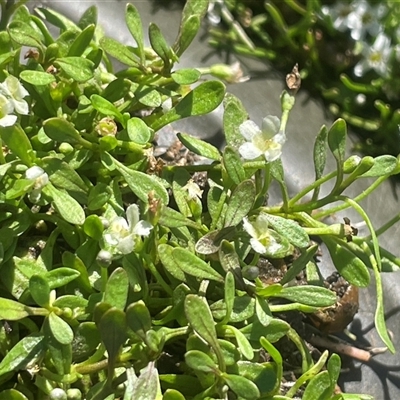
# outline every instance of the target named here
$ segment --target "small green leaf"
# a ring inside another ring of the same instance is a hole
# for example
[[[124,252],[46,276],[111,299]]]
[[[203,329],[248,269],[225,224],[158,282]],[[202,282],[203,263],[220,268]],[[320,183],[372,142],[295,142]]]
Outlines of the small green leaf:
[[[235,148],[228,146],[226,146],[224,150],[223,157],[223,163],[227,173],[229,177],[235,185],[238,185],[245,180],[245,172],[242,161],[239,154]]]
[[[44,194],[52,199],[55,208],[62,217],[68,222],[72,224],[82,225],[85,220],[85,215],[84,211],[77,201],[73,198],[67,193],[57,189],[49,182],[42,190]]]
[[[229,324],[226,328],[232,331],[235,336],[237,343],[239,351],[243,354],[243,356],[249,360],[252,360],[254,357],[254,351],[250,343],[243,333],[241,331],[234,327],[230,325]]]
[[[174,249],[172,246],[165,244],[160,244],[158,247],[158,255],[162,263],[167,271],[175,278],[182,282],[186,282],[186,276],[185,272],[181,269],[180,265],[173,259],[172,254]]]
[[[72,145],[81,143],[82,139],[81,135],[78,132],[71,123],[64,119],[55,117],[46,120],[43,124],[44,130],[47,136],[53,140],[61,143],[66,142],[72,144]]]
[[[164,393],[162,399],[163,400],[185,400],[185,397],[178,391],[174,389],[167,389]],[[4,400],[6,400],[5,398]]]
[[[180,69],[175,71],[171,74],[171,78],[175,81],[174,82],[180,85],[189,85],[194,83],[198,81],[201,76],[201,72],[199,70],[192,68],[183,68],[185,69]]]
[[[227,209],[226,209],[224,225],[225,227],[238,225],[249,212],[252,208],[255,200],[256,195],[256,191],[254,183],[252,180],[247,180],[242,182],[236,187],[231,196],[229,200]]]
[[[121,112],[110,102],[101,96],[97,95],[98,94],[93,94],[90,98],[93,108],[94,108],[98,111],[105,116],[113,116],[117,118],[119,122],[122,122],[124,119]]]
[[[88,47],[93,38],[95,31],[95,25],[93,24],[85,27],[82,31],[77,37],[73,43],[72,43],[67,55],[69,57],[78,57],[82,56],[82,55]]]
[[[129,283],[128,276],[125,270],[121,266],[113,271],[108,280],[106,284],[103,300],[105,302],[116,308],[123,310],[125,307],[128,295]]]
[[[295,278],[306,266],[309,261],[313,258],[316,253],[318,249],[318,245],[315,244],[311,246],[304,251],[304,249],[302,253],[298,258],[296,258],[291,266],[287,271],[283,278],[281,279],[280,284],[283,285],[289,282]]]
[[[4,357],[0,363],[0,376],[5,374],[9,372],[22,370],[26,369],[28,365],[33,364],[38,361],[38,360],[45,348],[44,341],[44,336],[38,333],[35,333],[30,335],[23,337]]]
[[[183,272],[201,279],[209,279],[214,281],[223,282],[223,279],[219,273],[212,268],[209,264],[202,260],[190,251],[184,248],[175,248],[172,252],[172,257],[175,263]]]
[[[79,296],[71,295],[65,295],[57,298],[52,304],[53,306],[61,308],[65,308],[67,307],[72,309],[77,308],[86,308],[88,304],[88,300],[83,297]]]
[[[315,180],[321,179],[326,164],[327,150],[327,143],[328,131],[325,125],[321,127],[321,128],[316,138],[314,145],[314,153],[313,151],[314,158]],[[314,198],[318,195],[320,187],[319,185],[314,192]]]
[[[85,204],[87,200],[87,193],[88,189],[86,184],[78,173],[66,162],[54,157],[43,157],[41,166],[49,176],[50,182],[58,188],[66,190],[80,202]]]
[[[167,43],[161,31],[157,25],[153,23],[150,23],[149,28],[149,38],[151,46],[155,52],[159,55],[159,57],[163,60],[164,66],[167,70],[170,68],[170,61],[174,59],[175,57],[171,48]]]
[[[3,142],[15,156],[19,157],[25,164],[30,165],[33,157],[32,152],[32,148],[31,143],[24,131],[19,124],[14,124],[16,125],[5,127],[1,127],[1,138]]]
[[[156,177],[155,175],[148,175],[142,172],[132,170],[126,167],[115,159],[110,156],[117,170],[121,173],[129,187],[136,196],[145,203],[148,203],[148,196],[150,192],[154,192],[154,198],[161,200],[164,205],[168,204],[169,199],[167,191],[165,188]]]
[[[185,226],[192,227],[196,229],[200,229],[199,224],[185,217],[179,212],[171,208],[164,206],[161,211],[159,222],[161,225],[172,228]]]
[[[19,391],[15,389],[7,389],[0,392],[0,400],[28,400],[28,398]]]
[[[50,296],[50,287],[47,281],[43,276],[37,275],[33,275],[29,281],[29,287],[30,293],[33,299],[39,306],[47,308],[49,306]]]
[[[232,312],[234,302],[235,294],[235,283],[234,276],[231,271],[228,271],[225,278],[224,291],[224,298],[227,312],[226,313],[226,318],[225,316],[226,321],[229,321],[231,312]]]
[[[243,122],[247,120],[248,116],[247,112],[239,99],[235,96],[233,94],[227,93],[224,99],[224,107],[223,124],[226,141],[228,146],[230,146],[233,148],[238,148],[245,140],[239,131],[239,127]]]
[[[114,362],[119,353],[120,349],[126,338],[126,332],[127,328],[126,324],[125,313],[121,310],[113,307],[104,312],[104,313],[101,317],[99,324],[99,327],[101,338],[107,350],[109,359]]]
[[[128,28],[132,36],[135,40],[137,44],[138,51],[141,64],[144,65],[145,63],[145,56],[143,34],[143,30],[142,23],[140,15],[138,11],[134,5],[129,3],[126,7],[126,12],[125,17]]]
[[[200,24],[202,19],[206,13],[208,8],[208,1],[189,0],[187,1],[183,10],[182,15],[180,26],[177,38],[174,43],[173,48],[175,52],[180,57],[193,40],[197,33],[200,28]]]
[[[51,83],[56,81],[56,78],[51,74],[46,72],[30,70],[25,70],[20,72],[20,78],[26,82],[36,86],[43,85],[47,85]]]
[[[23,319],[31,314],[29,307],[24,304],[18,302],[14,300],[4,298],[0,298],[0,320],[6,320],[13,321]]]
[[[330,356],[330,357],[327,364],[327,368],[331,381],[331,388],[334,389],[337,382],[339,378],[339,376],[341,372],[341,359],[339,355],[334,353]]]
[[[108,186],[104,183],[100,182],[90,189],[88,197],[88,209],[92,211],[97,210],[104,206],[111,197],[111,191]]]
[[[185,96],[178,104],[152,123],[151,127],[156,132],[164,126],[175,121],[191,116],[207,114],[215,109],[223,100],[225,93],[225,87],[223,83],[218,81],[207,81],[196,87]]]
[[[48,317],[48,321],[51,332],[55,340],[59,343],[63,345],[67,345],[72,343],[73,337],[73,332],[70,326],[62,319],[53,312],[51,312]]]
[[[356,254],[352,252],[351,247],[344,241],[335,237],[327,236],[323,235],[321,238],[327,247],[334,264],[339,273],[350,283],[359,287],[368,287],[370,280],[370,275],[366,266],[362,260],[356,256]]]
[[[134,331],[140,338],[145,338],[146,332],[150,330],[152,325],[150,313],[144,302],[140,300],[140,301],[133,303],[129,305],[126,311],[126,316],[128,327]]]
[[[98,18],[97,12],[97,8],[96,6],[92,6],[88,8],[87,8],[82,15],[79,20],[78,25],[82,30],[86,28],[87,26],[92,25],[96,25],[97,23],[97,16]]]
[[[69,30],[74,31],[80,30],[79,29],[76,24],[69,19],[61,13],[58,12],[49,8],[36,7],[35,11],[41,18],[53,25],[59,28],[63,31]]]
[[[151,361],[146,367],[142,369],[140,375],[133,384],[133,390],[130,399],[145,400],[158,400],[160,391],[159,388],[159,378],[158,371],[155,365],[154,361]]]
[[[292,220],[285,218],[269,214],[265,214],[269,224],[273,229],[281,235],[288,239],[289,242],[295,246],[301,248],[305,248],[309,246],[310,239],[307,234],[301,226],[296,222]]]
[[[225,373],[220,375],[225,381],[230,388],[236,393],[236,395],[243,399],[250,400],[256,400],[260,398],[260,393],[257,386],[253,382],[243,376],[228,374]]]
[[[93,214],[87,217],[83,225],[83,229],[86,235],[96,240],[100,240],[102,237],[102,233],[103,235],[104,228],[103,224],[101,220],[98,216]]]
[[[177,135],[180,141],[190,150],[196,154],[214,160],[218,161],[222,158],[218,149],[212,145],[202,140],[189,135],[184,133],[178,133]]]
[[[79,278],[79,280],[85,281],[87,290],[91,292],[91,287],[89,283],[87,271],[85,266],[78,256],[76,256],[71,253],[64,252],[62,257],[63,265],[67,265],[70,268],[64,267],[57,268],[50,271],[46,272],[45,277],[49,283],[51,290],[66,285],[74,280]]]
[[[25,22],[21,21],[12,21],[8,27],[8,32],[12,40],[19,44],[34,48],[43,49],[42,37],[38,30],[34,29],[31,25]]]
[[[362,178],[367,177],[377,177],[390,175],[394,171],[397,169],[398,161],[396,157],[389,155],[382,155],[374,158],[374,163],[371,169],[370,169],[361,176]]]
[[[255,300],[248,296],[236,296],[234,299],[233,309],[230,315],[230,321],[228,322],[236,323],[244,321],[250,318],[254,315],[255,307]],[[223,299],[220,299],[211,304],[210,308],[215,319],[222,320],[226,317],[226,305]]]
[[[333,305],[336,301],[336,294],[332,291],[328,289],[321,287],[309,285],[304,286],[284,287],[275,296],[274,294],[271,296],[284,298],[293,302],[297,302],[303,304],[311,306],[326,307]]]
[[[186,316],[193,330],[204,340],[217,352],[220,348],[217,340],[217,336],[215,328],[215,324],[209,307],[207,303],[205,298],[192,294],[188,294],[185,299],[184,306]]]
[[[94,63],[88,59],[81,57],[66,57],[62,58],[59,58],[54,61],[54,64],[62,69],[64,73],[74,80],[78,82],[85,82],[92,78],[94,74]]]
[[[338,118],[333,124],[329,130],[328,135],[328,145],[336,161],[338,174],[336,183],[333,192],[339,186],[342,181],[343,177],[343,165],[345,157],[345,146],[347,134],[347,129],[346,122],[342,119]]]
[[[142,104],[149,107],[160,107],[162,103],[162,98],[157,88],[153,86],[141,85],[136,89],[135,94],[135,98]]]
[[[116,40],[111,38],[104,37],[100,40],[100,44],[105,51],[113,57],[122,63],[129,66],[134,67],[139,67],[137,56],[131,51],[127,47]]]
[[[214,362],[208,355],[198,350],[189,350],[185,355],[185,361],[188,366],[194,370],[203,372],[208,373],[213,373],[218,370],[218,366]]]
[[[330,393],[326,393],[329,392],[331,386],[331,380],[328,371],[323,371],[318,374],[311,379],[306,388],[303,395],[303,400],[326,400],[329,398],[331,398]]]
[[[143,120],[134,116],[133,118],[129,119],[127,123],[127,132],[130,140],[138,144],[144,144],[148,143],[151,138],[151,133],[149,128]]]

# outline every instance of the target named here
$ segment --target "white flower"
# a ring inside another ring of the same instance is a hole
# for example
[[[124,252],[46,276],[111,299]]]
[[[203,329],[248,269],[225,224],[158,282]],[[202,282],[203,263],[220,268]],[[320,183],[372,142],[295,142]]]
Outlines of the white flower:
[[[381,29],[381,25],[378,20],[378,18],[382,13],[383,10],[382,7],[371,7],[366,0],[358,0],[352,3],[353,10],[348,16],[347,25],[351,32],[351,37],[356,40],[364,39],[368,32],[373,38],[379,33]]]
[[[276,253],[282,247],[275,239],[270,233],[268,227],[268,220],[264,214],[259,214],[255,221],[250,222],[246,216],[243,220],[243,227],[247,233],[251,236],[250,243],[254,251],[260,254],[271,253]]]
[[[187,191],[188,193],[188,198],[191,199],[195,199],[197,196],[200,200],[202,198],[203,190],[201,190],[198,184],[193,181],[193,179],[189,179],[189,180],[186,185],[182,187],[182,189]]]
[[[23,98],[29,95],[28,91],[24,88],[16,77],[9,75],[2,84],[0,82],[0,91],[4,96],[8,97],[13,105],[13,107],[17,113],[25,115],[29,113],[29,108],[27,102]]]
[[[148,236],[153,227],[150,223],[139,219],[139,207],[135,204],[131,204],[126,211],[126,219],[122,217],[116,217],[111,221],[109,226],[104,233],[103,238],[105,246],[105,250],[109,251],[114,254],[130,254],[134,249],[139,235],[140,236]]]
[[[0,126],[5,127],[11,126],[14,125],[17,119],[17,116],[13,115],[9,115],[13,112],[13,105],[11,101],[4,96],[4,95],[0,94]]]
[[[329,15],[332,19],[334,28],[342,32],[346,31],[349,27],[349,17],[354,10],[354,6],[350,4],[346,4],[345,2],[337,2],[333,7],[323,6],[322,11],[325,15]]]
[[[49,178],[47,173],[43,169],[38,166],[34,166],[26,170],[25,174],[25,178],[35,182],[34,183],[33,188],[29,194],[29,198],[32,203],[36,203],[40,200],[42,188],[49,182]]]
[[[263,119],[261,130],[253,121],[249,120],[242,123],[239,127],[240,132],[247,141],[238,148],[239,152],[244,159],[251,160],[263,155],[268,162],[272,162],[280,157],[282,152],[282,147],[286,140],[285,133],[279,129],[280,127],[280,121],[278,117],[274,116],[268,116]]]
[[[392,50],[390,43],[390,40],[385,34],[381,33],[376,37],[374,44],[370,47],[368,44],[364,44],[362,51],[363,59],[354,67],[354,71],[355,75],[361,77],[366,72],[371,69],[375,70],[380,76],[385,76],[388,72],[388,63]]]

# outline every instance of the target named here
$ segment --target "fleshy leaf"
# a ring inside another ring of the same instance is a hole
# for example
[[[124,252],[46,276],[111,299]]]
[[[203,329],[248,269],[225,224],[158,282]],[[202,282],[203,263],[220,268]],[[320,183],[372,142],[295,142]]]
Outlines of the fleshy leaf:
[[[174,107],[151,124],[151,128],[157,131],[166,125],[173,122],[187,117],[206,114],[214,110],[222,101],[225,94],[225,88],[224,84],[218,81],[208,81],[202,83],[191,91]]]
[[[220,161],[221,157],[220,153],[217,148],[210,144],[202,140],[189,135],[184,133],[178,133],[177,135],[180,141],[190,150],[196,154],[213,160]]]

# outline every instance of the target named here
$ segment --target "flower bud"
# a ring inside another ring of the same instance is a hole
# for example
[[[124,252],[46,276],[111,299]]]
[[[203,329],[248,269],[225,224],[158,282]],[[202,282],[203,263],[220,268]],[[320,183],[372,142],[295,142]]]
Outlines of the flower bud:
[[[101,119],[95,128],[95,130],[98,134],[100,136],[115,136],[117,132],[117,128],[116,124],[114,120],[108,117],[104,117],[106,118]]]

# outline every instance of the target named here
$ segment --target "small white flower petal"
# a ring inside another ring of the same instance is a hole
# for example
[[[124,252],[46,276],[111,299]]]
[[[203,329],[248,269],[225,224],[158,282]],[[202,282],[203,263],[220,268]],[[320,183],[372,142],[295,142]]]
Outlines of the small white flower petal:
[[[250,223],[247,217],[246,216],[243,220],[243,227],[244,229],[251,237],[256,238],[258,235],[257,231],[254,228],[253,224]]]
[[[153,228],[153,227],[149,222],[141,220],[135,226],[133,230],[133,234],[143,236],[148,236]]]
[[[267,250],[267,248],[258,240],[254,238],[251,238],[250,241],[250,243],[254,251],[260,254],[265,254]]]
[[[247,141],[251,141],[256,134],[260,132],[260,128],[258,126],[255,122],[251,120],[248,120],[244,122],[239,126],[239,130],[241,134]]]
[[[39,177],[45,173],[43,169],[41,167],[37,166],[32,166],[34,167],[31,167],[25,171],[25,175],[26,179],[32,180],[36,180]]]
[[[0,126],[5,127],[11,126],[15,124],[17,120],[17,116],[13,115],[7,115],[1,118],[0,119]]]
[[[133,235],[129,235],[124,238],[119,240],[117,247],[117,251],[118,249],[119,253],[124,254],[124,255],[129,254],[133,251],[135,242],[134,243],[134,239]]]
[[[263,154],[261,150],[256,147],[253,143],[246,142],[241,145],[238,150],[240,154],[244,159],[248,160],[252,160],[258,157]]]
[[[5,84],[12,98],[16,100],[20,100],[30,94],[29,93],[25,88],[24,88],[20,82],[15,76],[11,75],[9,75],[5,80]]]
[[[261,129],[263,133],[264,138],[269,139],[270,139],[279,131],[280,123],[280,119],[275,116],[269,115],[262,119],[262,125]]]
[[[28,103],[24,100],[13,100],[14,107],[16,112],[17,112],[20,114],[25,115],[29,114],[29,108]]]
[[[136,204],[132,204],[127,208],[126,212],[126,216],[128,223],[129,226],[129,230],[132,232],[135,226],[139,221],[140,217],[139,212],[139,208]]]
[[[280,157],[282,153],[281,148],[269,148],[264,154],[265,159],[269,162],[272,162],[280,158]]]

